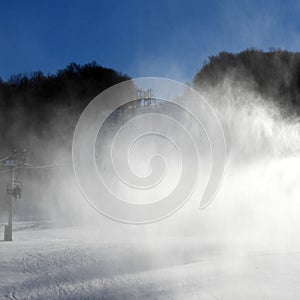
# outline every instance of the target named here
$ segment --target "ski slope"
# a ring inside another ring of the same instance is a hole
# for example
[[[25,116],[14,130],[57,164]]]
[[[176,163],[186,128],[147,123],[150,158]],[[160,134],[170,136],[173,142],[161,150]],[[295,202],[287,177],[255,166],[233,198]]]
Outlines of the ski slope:
[[[0,242],[0,299],[146,299],[216,299],[220,300],[263,299],[299,299],[300,291],[300,248],[295,246],[291,249],[278,250],[270,249],[263,242],[250,245],[226,243],[203,236],[154,236],[135,234],[118,236],[113,233],[106,236],[101,228],[55,225],[48,222],[20,222],[15,225],[14,242]]]

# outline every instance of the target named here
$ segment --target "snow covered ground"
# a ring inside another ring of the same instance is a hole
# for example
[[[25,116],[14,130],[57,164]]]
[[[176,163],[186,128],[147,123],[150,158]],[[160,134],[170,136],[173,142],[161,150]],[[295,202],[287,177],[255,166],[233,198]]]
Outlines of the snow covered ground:
[[[119,235],[113,233],[105,234],[105,228],[98,228],[94,226],[65,226],[49,222],[19,222],[15,224],[14,242],[0,242],[0,299],[175,299],[217,299],[221,300],[248,299],[299,299],[300,291],[300,246],[284,247],[273,249],[267,243],[229,243],[219,238],[214,240],[205,236],[174,236],[141,234]]]

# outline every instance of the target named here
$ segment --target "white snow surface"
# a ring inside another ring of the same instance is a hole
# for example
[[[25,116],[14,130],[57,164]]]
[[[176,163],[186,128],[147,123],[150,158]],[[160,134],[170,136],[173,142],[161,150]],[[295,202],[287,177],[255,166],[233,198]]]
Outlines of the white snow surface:
[[[227,239],[213,238],[206,236],[153,235],[136,233],[116,235],[112,230],[107,235],[105,226],[101,228],[94,226],[69,226],[51,222],[17,222],[14,228],[14,242],[0,242],[0,299],[171,299],[204,299],[232,300],[251,299],[300,299],[300,246],[295,245],[273,249],[262,241],[247,244],[246,239],[238,239],[229,243]]]

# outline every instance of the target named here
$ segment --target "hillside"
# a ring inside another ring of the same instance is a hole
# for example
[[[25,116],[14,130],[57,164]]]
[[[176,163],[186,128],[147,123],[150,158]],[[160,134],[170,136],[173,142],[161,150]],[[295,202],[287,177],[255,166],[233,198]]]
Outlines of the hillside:
[[[64,197],[63,189],[70,191],[71,184],[65,184],[72,174],[71,153],[72,140],[75,127],[81,112],[92,99],[102,91],[122,81],[130,79],[129,77],[114,70],[102,67],[93,62],[83,66],[73,63],[53,74],[46,75],[41,72],[36,72],[29,74],[14,75],[6,82],[0,81],[0,124],[1,128],[0,139],[0,158],[5,157],[12,154],[12,149],[17,149],[19,153],[26,148],[25,158],[29,164],[40,165],[61,165],[62,167],[51,169],[33,169],[23,170],[17,175],[23,182],[24,187],[23,194],[26,200],[23,208],[23,202],[18,203],[17,209],[41,216],[41,212],[36,212],[40,208],[47,212],[58,209]],[[0,215],[6,212],[7,199],[6,188],[9,178],[6,168],[2,166],[0,180]],[[55,208],[49,207],[44,203],[51,203]]]
[[[60,144],[64,144],[69,147],[71,143],[72,134],[78,118],[85,106],[98,94],[105,89],[129,78],[130,77],[111,69],[105,68],[93,62],[82,66],[75,63],[69,64],[65,69],[58,70],[56,74],[52,74],[46,75],[39,71],[28,74],[13,75],[7,82],[0,81],[0,105],[1,109],[0,122],[2,130],[0,139],[2,144],[1,151],[3,153],[12,147],[33,148],[33,144],[36,143],[36,139],[48,141],[50,137],[55,137]]]
[[[215,87],[219,85],[224,79],[229,77],[235,82],[237,86],[246,82],[251,85],[251,89],[255,91],[264,97],[276,102],[280,106],[283,111],[289,115],[300,115],[300,52],[276,51],[265,52],[253,49],[249,49],[237,54],[222,52],[215,56],[211,56],[200,71],[196,75],[193,81],[194,85],[199,88],[205,88],[206,86]]]

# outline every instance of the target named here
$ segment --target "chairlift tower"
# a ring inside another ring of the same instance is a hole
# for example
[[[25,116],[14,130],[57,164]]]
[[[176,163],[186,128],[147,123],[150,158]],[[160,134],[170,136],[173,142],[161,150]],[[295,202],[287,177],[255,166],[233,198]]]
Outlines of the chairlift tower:
[[[138,89],[137,92],[137,96],[140,101],[141,104],[139,105],[143,106],[147,106],[153,103],[155,103],[155,99],[153,94],[153,90],[151,89],[144,90],[142,89]]]
[[[13,217],[13,209],[15,200],[22,198],[21,197],[21,182],[16,179],[15,174],[16,170],[21,167],[24,163],[20,161],[17,160],[17,150],[15,149],[12,156],[6,159],[2,164],[4,166],[9,168],[10,170],[10,181],[7,186],[7,194],[9,199],[8,216],[8,223],[9,224],[5,225],[4,238],[5,241],[12,241]],[[24,149],[23,154],[26,153]]]

